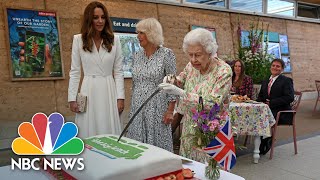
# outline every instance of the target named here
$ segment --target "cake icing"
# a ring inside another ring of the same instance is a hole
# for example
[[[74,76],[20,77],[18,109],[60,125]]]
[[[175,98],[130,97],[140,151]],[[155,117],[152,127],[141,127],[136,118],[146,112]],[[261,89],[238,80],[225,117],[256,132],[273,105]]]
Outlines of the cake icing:
[[[121,180],[130,179],[134,180],[145,179],[149,179],[154,177],[158,177],[164,174],[177,173],[182,170],[182,162],[179,156],[160,148],[123,137],[119,142],[117,142],[118,136],[116,135],[100,135],[84,139],[85,145],[86,147],[84,151],[80,156],[84,158],[85,169],[83,171],[71,170],[73,171],[67,170],[70,175],[77,179],[93,179],[116,180]]]

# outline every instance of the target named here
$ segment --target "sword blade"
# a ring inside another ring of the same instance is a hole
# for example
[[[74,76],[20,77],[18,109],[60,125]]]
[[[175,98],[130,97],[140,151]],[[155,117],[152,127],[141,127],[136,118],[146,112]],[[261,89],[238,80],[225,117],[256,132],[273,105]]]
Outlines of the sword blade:
[[[159,87],[154,93],[153,91],[153,95],[152,93],[148,98],[137,110],[130,119],[129,121],[122,132],[117,141],[119,142],[119,141],[126,131],[133,121],[134,119],[141,110],[147,103],[148,102],[150,101],[152,97],[154,97],[157,93],[161,91],[161,90]]]

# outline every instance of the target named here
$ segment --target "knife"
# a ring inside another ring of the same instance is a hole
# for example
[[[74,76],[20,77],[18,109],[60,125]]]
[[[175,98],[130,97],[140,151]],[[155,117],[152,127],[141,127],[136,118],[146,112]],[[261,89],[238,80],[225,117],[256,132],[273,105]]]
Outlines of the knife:
[[[149,102],[151,98],[155,96],[155,95],[161,91],[161,88],[157,88],[157,90],[151,94],[148,98],[137,110],[130,119],[129,121],[122,132],[117,141],[118,143],[119,141],[126,131],[133,121],[134,119],[144,106]]]

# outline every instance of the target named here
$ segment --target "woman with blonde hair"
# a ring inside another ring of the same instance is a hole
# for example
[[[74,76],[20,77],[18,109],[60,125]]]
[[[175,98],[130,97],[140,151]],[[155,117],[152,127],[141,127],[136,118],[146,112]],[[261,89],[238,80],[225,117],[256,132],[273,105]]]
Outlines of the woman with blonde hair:
[[[132,78],[133,82],[131,106],[130,117],[134,114],[141,105],[145,102],[147,98],[157,90],[159,84],[162,83],[164,77],[169,74],[176,74],[176,59],[172,50],[163,46],[163,34],[161,25],[155,18],[150,18],[139,21],[136,27],[137,36],[142,49],[134,55],[132,70]],[[128,130],[127,137],[146,143],[154,145],[167,150],[173,152],[173,147],[171,129],[171,122],[172,122],[176,96],[160,92],[149,101],[135,118]]]

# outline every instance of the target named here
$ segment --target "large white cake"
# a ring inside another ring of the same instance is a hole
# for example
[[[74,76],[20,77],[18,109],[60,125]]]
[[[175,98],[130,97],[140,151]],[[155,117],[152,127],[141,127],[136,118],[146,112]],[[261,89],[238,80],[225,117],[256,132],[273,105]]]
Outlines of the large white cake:
[[[155,179],[162,175],[168,176],[173,174],[180,175],[182,168],[182,162],[179,156],[160,148],[123,137],[119,142],[117,142],[118,136],[116,135],[101,135],[88,138],[84,140],[86,148],[80,156],[83,157],[85,168],[83,171],[72,170],[74,171],[67,170],[67,173],[77,179],[93,180],[97,179],[110,180],[126,180]]]

